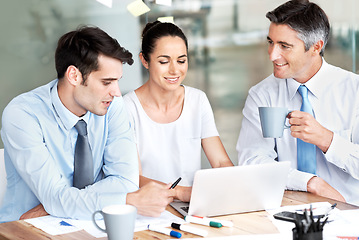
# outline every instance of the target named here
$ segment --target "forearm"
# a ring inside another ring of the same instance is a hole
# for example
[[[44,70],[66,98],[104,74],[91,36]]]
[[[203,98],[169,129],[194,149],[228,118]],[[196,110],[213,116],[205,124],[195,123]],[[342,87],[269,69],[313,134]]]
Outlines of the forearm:
[[[213,136],[215,137],[211,137],[203,139],[202,140],[202,146],[205,153],[212,167],[212,168],[225,167],[233,166],[233,164],[230,159],[219,137],[217,136]]]
[[[337,200],[342,202],[346,202],[343,196],[335,189],[326,182],[321,178],[316,176],[313,176],[308,182],[307,187],[307,191],[315,194],[318,195]]]
[[[66,187],[61,191],[52,196],[45,197],[41,201],[49,214],[60,217],[66,217],[80,219],[90,219],[93,212],[108,205],[119,204],[125,204],[127,193],[136,191],[138,188],[135,184],[125,180],[112,177],[108,177],[82,190],[72,187]]]
[[[250,131],[248,130],[243,130],[244,132],[241,131],[236,147],[238,154],[238,165],[260,164],[273,162],[279,156],[275,150],[275,143],[273,139],[265,139],[261,136],[256,135],[257,134],[253,134],[249,137],[246,133]],[[255,138],[257,137],[257,141]]]
[[[43,216],[49,215],[44,208],[42,204],[40,204],[38,205],[32,209],[23,214],[19,219],[20,220],[28,219],[33,218],[35,218]]]
[[[139,178],[139,184],[140,188],[147,184],[151,182],[154,182],[159,184],[166,185],[165,183],[152,179],[146,177],[142,175],[140,175]]]

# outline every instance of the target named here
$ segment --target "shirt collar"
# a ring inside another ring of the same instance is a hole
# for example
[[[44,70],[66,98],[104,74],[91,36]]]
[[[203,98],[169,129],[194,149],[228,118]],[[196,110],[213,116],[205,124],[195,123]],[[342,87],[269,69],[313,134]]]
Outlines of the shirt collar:
[[[308,89],[314,96],[314,97],[319,98],[321,95],[323,91],[323,86],[328,84],[331,77],[329,76],[325,76],[327,71],[326,70],[329,66],[329,65],[322,57],[322,65],[317,73],[310,79],[304,84]],[[302,84],[291,78],[285,80],[287,80],[288,92],[291,100],[294,97],[298,89],[298,87]]]
[[[57,89],[58,85],[58,80],[51,90],[51,98],[54,109],[58,117],[64,126],[67,130],[71,129],[80,119],[82,119],[87,123],[88,123],[89,117],[89,111],[83,116],[80,118],[67,109],[60,100]]]

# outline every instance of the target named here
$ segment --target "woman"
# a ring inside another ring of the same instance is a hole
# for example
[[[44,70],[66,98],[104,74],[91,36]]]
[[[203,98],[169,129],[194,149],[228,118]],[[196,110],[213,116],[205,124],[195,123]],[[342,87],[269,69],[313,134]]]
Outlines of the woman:
[[[142,167],[140,174],[140,187],[150,181],[154,181],[167,183],[174,182],[178,177],[182,177],[181,186],[176,186],[176,197],[180,200],[189,202],[194,173],[201,168],[201,145],[212,167],[218,167],[233,166],[218,135],[211,107],[205,93],[197,89],[182,85],[182,81],[185,79],[188,67],[188,47],[187,40],[181,29],[171,23],[162,23],[157,21],[147,24],[142,33],[142,50],[139,56],[144,67],[148,70],[149,80],[137,89],[125,95],[124,99],[128,108],[131,120],[134,127],[140,159]]]

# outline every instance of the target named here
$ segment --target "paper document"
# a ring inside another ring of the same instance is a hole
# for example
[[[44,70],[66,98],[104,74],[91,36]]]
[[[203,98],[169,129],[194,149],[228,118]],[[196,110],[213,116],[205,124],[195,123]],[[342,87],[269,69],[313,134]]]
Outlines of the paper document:
[[[359,209],[355,210],[342,210],[338,213],[335,216],[335,217],[334,221],[328,223],[324,226],[324,230],[323,235],[326,236],[335,236],[340,238],[349,239],[351,239],[348,237],[357,237],[355,238],[350,238],[353,239],[358,239],[359,237]]]
[[[282,233],[278,234],[262,234],[242,235],[227,236],[213,237],[207,237],[204,239],[215,240],[285,240],[292,239],[292,234],[289,234]],[[203,240],[203,238],[180,238],[183,240]]]
[[[94,237],[98,238],[107,236],[106,234],[98,229],[91,220],[76,220],[72,219],[60,218],[49,215],[47,216],[24,220],[27,222],[49,234],[54,235],[64,234],[82,230],[84,230]],[[185,223],[183,219],[178,217],[167,211],[164,211],[160,217],[148,217],[137,215],[135,226],[135,232],[139,231],[146,230],[148,225],[152,224],[164,227],[169,227],[172,222]],[[100,227],[105,228],[104,221],[99,219],[97,222]]]
[[[336,239],[340,239],[344,237],[346,239],[353,239],[350,237],[357,237],[354,239],[358,239],[359,235],[359,210],[341,210],[334,208],[328,215],[328,222],[324,225],[323,236],[324,240]],[[295,225],[294,223],[288,222],[281,220],[274,219],[273,214],[278,213],[284,211],[299,212],[310,208],[310,204],[305,204],[303,205],[285,206],[277,209],[267,210],[270,215],[269,217],[273,223],[277,228],[279,232],[283,233],[287,233],[291,232]],[[317,215],[324,214],[332,205],[328,202],[318,202],[316,203],[312,203],[313,215]]]
[[[285,211],[301,213],[303,213],[304,208],[305,209],[309,210],[311,205],[313,210],[313,215],[320,215],[325,213],[327,209],[331,207],[331,204],[328,202],[317,202],[315,203],[310,204],[296,205],[286,206],[275,209],[267,210],[267,211],[270,215],[269,217],[273,223],[277,228],[279,232],[283,233],[284,232],[292,232],[292,228],[294,228],[295,224],[291,222],[288,222],[281,220],[274,219],[273,215],[280,212]],[[330,213],[329,217],[332,218],[334,212],[341,211],[336,208],[330,212]],[[332,219],[328,219],[328,221],[330,220]]]
[[[82,228],[79,228],[71,224],[68,220],[70,220],[71,219],[60,218],[54,217],[50,215],[47,216],[29,219],[26,219],[25,221],[40,229],[49,234],[54,235],[64,234],[82,230]]]

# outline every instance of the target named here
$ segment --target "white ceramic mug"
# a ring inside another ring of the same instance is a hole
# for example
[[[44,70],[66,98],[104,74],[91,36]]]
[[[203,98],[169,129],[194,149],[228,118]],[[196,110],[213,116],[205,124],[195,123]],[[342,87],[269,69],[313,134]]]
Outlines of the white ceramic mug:
[[[92,217],[95,225],[98,229],[102,231],[107,233],[109,240],[132,240],[134,234],[135,222],[137,215],[137,210],[135,206],[129,205],[111,205],[105,207],[101,210],[94,212]],[[96,222],[96,214],[101,214],[103,217],[106,229],[101,228]]]
[[[283,130],[291,127],[285,124],[287,115],[291,112],[286,108],[284,107],[258,107],[259,112],[262,131],[263,137],[266,138],[279,138],[283,136]]]

